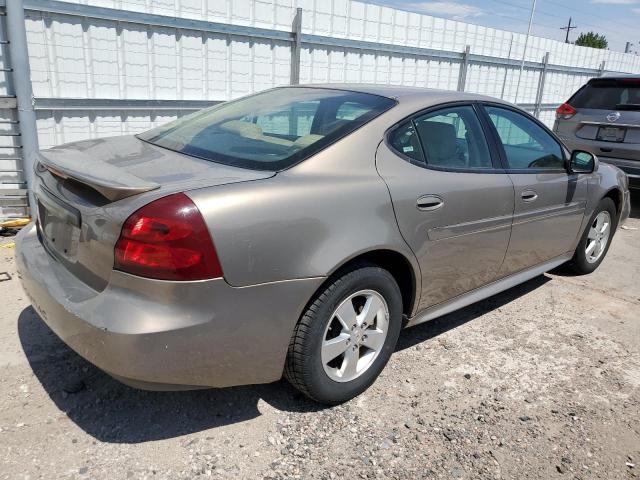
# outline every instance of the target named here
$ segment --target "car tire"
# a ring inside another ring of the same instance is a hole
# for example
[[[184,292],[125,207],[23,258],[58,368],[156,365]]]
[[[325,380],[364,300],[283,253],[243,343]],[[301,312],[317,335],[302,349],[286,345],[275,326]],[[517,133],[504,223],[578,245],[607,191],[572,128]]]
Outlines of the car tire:
[[[291,384],[308,397],[323,404],[334,405],[350,400],[366,390],[376,379],[387,363],[395,348],[402,324],[402,296],[395,278],[386,270],[374,265],[360,265],[337,275],[322,288],[310,303],[296,326],[289,345],[284,374]],[[331,357],[344,348],[344,352]]]
[[[576,249],[571,264],[572,269],[577,273],[581,275],[591,273],[596,270],[605,257],[610,246],[617,224],[617,211],[614,202],[609,198],[603,198],[593,213]],[[606,228],[606,232],[598,231]]]

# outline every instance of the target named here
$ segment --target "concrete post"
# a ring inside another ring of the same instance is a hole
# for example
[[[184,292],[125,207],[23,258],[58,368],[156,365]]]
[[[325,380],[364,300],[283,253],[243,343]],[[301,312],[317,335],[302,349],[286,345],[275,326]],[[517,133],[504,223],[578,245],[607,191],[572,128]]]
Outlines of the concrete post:
[[[600,65],[598,72],[598,77],[602,77],[604,73],[606,65],[606,62],[603,60]]]
[[[463,54],[461,65],[460,64],[459,77],[457,91],[463,92],[465,91],[467,74],[468,70],[470,49],[470,45],[467,45]]]
[[[301,45],[302,23],[302,8],[297,8],[295,17],[294,18],[292,26],[291,62],[290,77],[290,85],[298,85],[300,80],[300,63]]]
[[[546,53],[543,59],[543,66],[540,75],[535,105],[534,110],[534,116],[537,117],[539,116],[541,110],[541,106],[544,92],[546,77],[549,61],[550,52],[546,52]]]
[[[17,103],[17,114],[21,136],[23,170],[29,193],[29,204],[32,217],[36,216],[37,210],[34,200],[32,189],[35,159],[38,149],[38,142],[36,120],[33,98],[25,24],[23,0],[11,0],[6,3],[8,44],[13,78],[13,82]]]

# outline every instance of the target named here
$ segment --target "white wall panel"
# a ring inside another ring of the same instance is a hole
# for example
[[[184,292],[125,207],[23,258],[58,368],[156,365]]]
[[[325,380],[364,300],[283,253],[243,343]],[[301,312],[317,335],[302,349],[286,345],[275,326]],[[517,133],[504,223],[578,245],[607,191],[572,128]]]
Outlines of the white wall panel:
[[[363,60],[362,55],[360,52],[353,50],[347,50],[345,58],[345,81],[349,83],[356,83],[361,81],[362,67],[361,67]]]
[[[555,112],[556,111],[547,109],[548,110],[542,110],[538,116],[538,117],[547,127],[552,128],[555,121]]]
[[[182,31],[180,36],[179,47],[177,51],[178,67],[178,71],[182,73],[182,94],[181,99],[200,100],[206,98],[206,85],[205,81],[206,69],[206,65],[204,61],[205,56],[204,35],[191,31]]]
[[[120,70],[119,57],[119,46],[118,33],[115,23],[107,21],[94,20],[89,27],[87,34],[87,39],[82,48],[88,51],[87,55],[89,59],[88,72],[90,76],[91,82],[88,89],[91,96],[99,96],[105,98],[117,98],[120,94],[120,83],[118,74]]]
[[[176,111],[164,111],[160,113],[152,111],[139,111],[81,110],[70,112],[56,112],[45,110],[40,110],[37,116],[37,123],[39,134],[40,148],[47,148],[64,143],[81,140],[140,133],[154,127],[178,118],[184,113]]]
[[[135,30],[127,29],[124,36],[125,44],[124,52],[125,58],[125,63],[124,67],[127,98],[151,98],[174,99],[182,97],[182,91],[185,75],[178,73],[178,59],[183,60],[179,55],[179,43],[175,30],[164,28],[156,28],[155,31],[147,33],[146,29]]]

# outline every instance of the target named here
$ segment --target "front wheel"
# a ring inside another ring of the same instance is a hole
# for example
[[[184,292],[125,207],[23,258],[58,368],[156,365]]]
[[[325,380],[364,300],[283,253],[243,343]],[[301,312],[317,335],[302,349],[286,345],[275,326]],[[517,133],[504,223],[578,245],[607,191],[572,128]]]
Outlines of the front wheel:
[[[575,272],[579,274],[587,274],[592,272],[600,265],[607,253],[616,227],[617,212],[614,202],[609,198],[604,198],[592,214],[590,221],[578,245],[572,261],[572,267]]]
[[[312,399],[327,404],[338,404],[357,396],[373,383],[388,361],[396,345],[402,322],[402,300],[399,288],[394,278],[387,270],[374,266],[363,266],[344,273],[326,286],[315,298],[298,323],[290,342],[285,369],[285,376],[293,386]]]

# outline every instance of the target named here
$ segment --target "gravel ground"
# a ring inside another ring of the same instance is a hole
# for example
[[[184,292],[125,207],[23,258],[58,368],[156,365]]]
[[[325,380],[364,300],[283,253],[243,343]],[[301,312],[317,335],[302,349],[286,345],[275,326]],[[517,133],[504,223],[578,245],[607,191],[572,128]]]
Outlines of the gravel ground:
[[[138,478],[161,479],[203,478],[338,479],[343,478],[418,479],[422,478],[625,479],[640,476],[640,196],[636,196],[633,217],[615,238],[608,257],[597,272],[587,277],[574,277],[560,269],[453,314],[403,332],[396,352],[375,386],[355,400],[335,408],[322,408],[306,400],[284,381],[268,385],[188,392],[143,392],[123,386],[83,360],[61,342],[32,310],[17,280],[10,236],[0,241],[0,478],[89,478],[93,479]]]

